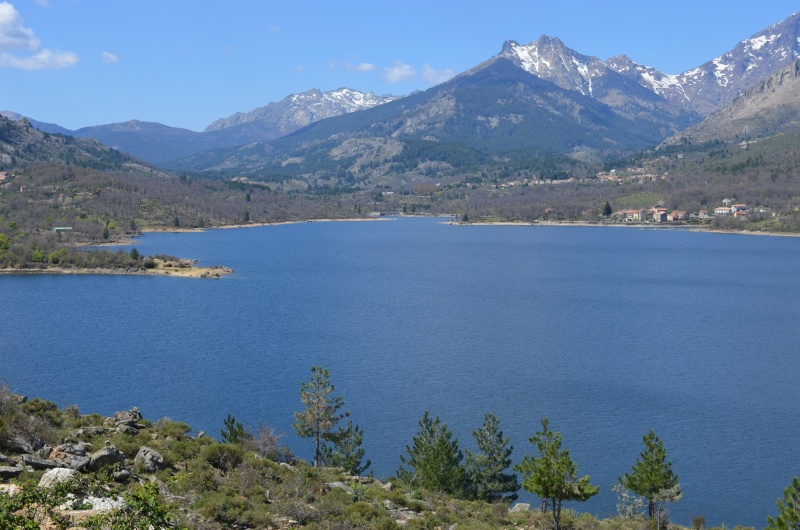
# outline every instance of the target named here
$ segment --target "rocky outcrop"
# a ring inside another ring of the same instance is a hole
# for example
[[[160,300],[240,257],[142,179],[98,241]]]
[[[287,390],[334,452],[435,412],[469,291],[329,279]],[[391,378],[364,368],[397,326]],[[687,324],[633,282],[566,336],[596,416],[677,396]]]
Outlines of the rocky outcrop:
[[[124,454],[113,445],[111,446],[105,447],[95,452],[90,455],[90,461],[87,466],[87,469],[91,471],[96,471],[104,467],[111,466],[117,463],[124,463]]]
[[[164,457],[155,450],[145,446],[141,446],[134,459],[134,462],[142,471],[150,473],[166,468],[166,463]]]
[[[54,468],[56,469],[51,469],[44,473],[38,485],[41,488],[49,488],[61,483],[71,480],[78,475],[78,471],[66,468]]]
[[[63,443],[53,448],[49,455],[49,459],[71,469],[78,470],[83,470],[89,464],[90,459],[86,454],[86,447],[84,444],[70,443]]]

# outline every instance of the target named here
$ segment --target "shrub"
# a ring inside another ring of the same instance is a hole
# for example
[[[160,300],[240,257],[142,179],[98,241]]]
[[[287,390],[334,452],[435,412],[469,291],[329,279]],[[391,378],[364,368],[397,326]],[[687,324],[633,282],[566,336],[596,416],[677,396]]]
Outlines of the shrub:
[[[244,456],[244,450],[240,445],[232,444],[216,444],[205,447],[202,451],[202,458],[213,467],[223,472],[227,472],[237,467],[243,462]]]

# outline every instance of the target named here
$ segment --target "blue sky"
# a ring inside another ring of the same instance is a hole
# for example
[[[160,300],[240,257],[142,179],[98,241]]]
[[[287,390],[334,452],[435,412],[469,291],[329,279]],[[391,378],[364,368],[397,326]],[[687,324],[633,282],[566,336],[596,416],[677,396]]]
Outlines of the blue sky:
[[[426,89],[497,54],[506,39],[528,44],[543,34],[558,37],[577,52],[605,59],[624,52],[635,61],[674,75],[697,66],[731,49],[736,43],[800,10],[800,0],[761,0],[757,2],[674,0],[669,2],[540,0],[479,2],[467,0],[409,0],[387,3],[377,1],[169,0],[0,0],[0,108],[71,128],[139,119],[200,131],[216,119],[278,101],[289,94],[316,88],[327,90],[346,87],[383,94],[406,94],[414,90]]]

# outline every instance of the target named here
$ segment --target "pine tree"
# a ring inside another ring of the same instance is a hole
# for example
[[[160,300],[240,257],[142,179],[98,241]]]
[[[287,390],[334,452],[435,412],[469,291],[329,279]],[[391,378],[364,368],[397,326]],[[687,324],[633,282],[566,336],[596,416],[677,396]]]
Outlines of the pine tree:
[[[452,439],[452,433],[438,417],[432,419],[426,410],[419,423],[420,429],[418,433],[413,439],[411,446],[406,446],[407,457],[401,456],[401,465],[397,473],[399,478],[413,487],[444,492],[458,497],[466,495],[466,473],[461,463],[463,455],[458,446],[458,439]]]
[[[562,505],[564,501],[584,501],[598,493],[599,487],[591,484],[589,475],[577,479],[577,467],[567,450],[561,450],[562,438],[560,433],[549,430],[549,420],[545,417],[542,421],[542,431],[538,431],[528,440],[536,446],[539,456],[535,457],[528,455],[514,468],[523,474],[522,488],[539,496],[543,501],[543,511],[550,507],[555,530],[559,530]]]
[[[501,499],[512,501],[517,498],[516,492],[520,489],[517,474],[504,472],[511,467],[511,460],[510,456],[513,451],[513,446],[508,445],[509,440],[499,429],[499,419],[493,413],[487,413],[480,429],[473,431],[480,453],[476,453],[466,450],[466,467],[471,489],[471,494],[480,500],[495,501]]]
[[[333,396],[334,386],[330,383],[328,370],[318,366],[311,368],[312,376],[310,381],[301,384],[300,397],[305,408],[300,412],[293,413],[296,421],[293,425],[298,436],[314,439],[315,444],[314,463],[315,467],[319,466],[322,453],[322,444],[325,434],[329,433],[333,428],[346,414],[338,412],[344,404],[343,398],[339,396]]]
[[[371,459],[362,465],[365,452],[362,446],[363,438],[363,432],[358,425],[354,425],[352,421],[348,421],[346,427],[340,427],[338,432],[324,435],[325,440],[330,443],[324,444],[322,448],[321,463],[328,466],[342,467],[351,474],[359,476],[371,466]]]
[[[660,518],[663,514],[664,506],[669,502],[675,502],[681,498],[681,492],[678,477],[672,470],[672,463],[667,461],[667,453],[662,441],[651,429],[643,438],[645,450],[640,453],[640,457],[633,466],[631,473],[619,478],[620,483],[625,487],[648,501],[648,518],[653,519],[656,515]]]
[[[794,477],[792,482],[784,491],[784,495],[783,499],[778,499],[777,504],[778,510],[778,514],[774,520],[771,516],[767,518],[768,530],[800,530],[800,482],[797,477]]]

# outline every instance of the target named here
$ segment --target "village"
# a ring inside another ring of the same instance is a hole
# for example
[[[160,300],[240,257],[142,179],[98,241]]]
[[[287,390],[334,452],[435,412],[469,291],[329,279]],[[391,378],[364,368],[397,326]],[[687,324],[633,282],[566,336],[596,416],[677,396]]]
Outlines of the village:
[[[750,215],[750,209],[747,204],[737,203],[731,198],[724,198],[721,206],[716,207],[712,210],[702,209],[697,212],[688,212],[680,210],[674,210],[668,213],[668,209],[661,203],[650,208],[640,209],[624,209],[613,212],[610,216],[627,223],[637,223],[641,222],[662,223],[679,222],[695,220],[707,220],[716,217],[723,217],[746,218]],[[765,208],[762,213],[770,213]]]

